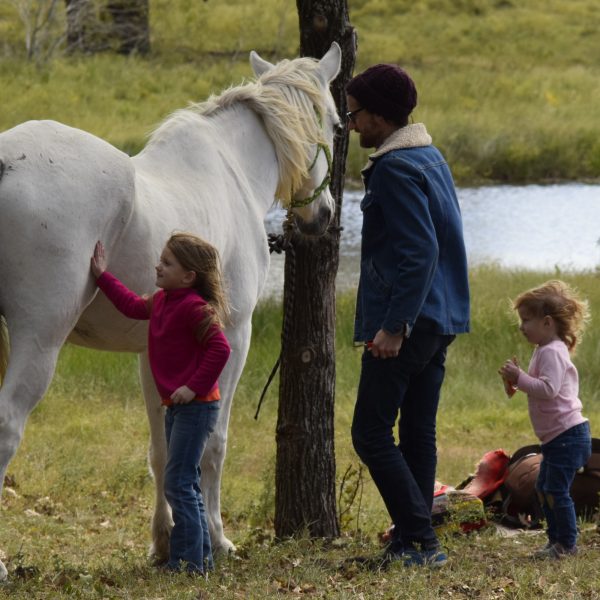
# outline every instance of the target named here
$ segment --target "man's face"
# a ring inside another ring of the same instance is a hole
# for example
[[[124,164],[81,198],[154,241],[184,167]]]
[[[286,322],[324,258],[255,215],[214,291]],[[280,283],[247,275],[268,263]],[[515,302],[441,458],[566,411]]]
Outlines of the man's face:
[[[359,135],[359,142],[361,147],[366,148],[378,148],[388,136],[390,132],[388,123],[381,116],[371,113],[366,109],[361,106],[353,96],[347,94],[347,104],[348,112],[352,114],[348,119],[347,126],[350,131],[355,130]]]

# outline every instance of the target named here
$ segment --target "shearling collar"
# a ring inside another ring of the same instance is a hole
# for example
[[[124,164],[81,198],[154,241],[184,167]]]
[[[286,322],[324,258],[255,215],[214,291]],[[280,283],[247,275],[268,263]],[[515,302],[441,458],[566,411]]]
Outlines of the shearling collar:
[[[369,155],[369,159],[363,170],[364,171],[370,168],[372,164],[372,160],[393,150],[425,146],[431,145],[432,141],[431,137],[427,132],[425,124],[421,123],[410,124],[397,130],[391,134],[375,152]]]

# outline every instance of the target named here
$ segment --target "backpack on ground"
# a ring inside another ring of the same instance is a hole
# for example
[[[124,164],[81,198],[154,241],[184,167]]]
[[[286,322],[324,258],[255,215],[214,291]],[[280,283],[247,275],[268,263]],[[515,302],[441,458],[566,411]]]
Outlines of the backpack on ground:
[[[541,527],[543,512],[535,487],[542,457],[540,444],[533,444],[518,449],[510,457],[501,449],[486,453],[478,465],[476,473],[457,487],[475,494],[482,500],[490,516],[502,524],[513,527],[536,528]],[[600,502],[600,439],[592,438],[592,454],[584,467],[576,475],[570,492],[575,505],[576,514],[580,517],[589,519],[597,512]]]

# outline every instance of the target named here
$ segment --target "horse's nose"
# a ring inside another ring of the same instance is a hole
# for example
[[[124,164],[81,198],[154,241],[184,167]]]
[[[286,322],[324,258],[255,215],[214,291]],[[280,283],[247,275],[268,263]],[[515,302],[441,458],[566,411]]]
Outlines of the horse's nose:
[[[296,216],[296,224],[301,233],[308,236],[319,236],[325,233],[332,219],[333,215],[332,209],[328,206],[321,206],[316,215],[310,220],[305,220],[298,213]]]
[[[331,222],[333,217],[333,213],[332,209],[328,206],[323,206],[320,211],[319,219],[325,224],[323,230],[325,231]]]

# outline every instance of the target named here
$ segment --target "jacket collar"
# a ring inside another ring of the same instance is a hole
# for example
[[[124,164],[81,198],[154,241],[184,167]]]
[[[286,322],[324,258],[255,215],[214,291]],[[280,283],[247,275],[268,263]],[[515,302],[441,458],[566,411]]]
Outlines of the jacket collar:
[[[369,155],[369,159],[363,170],[363,172],[369,169],[373,163],[373,159],[377,158],[391,151],[399,149],[419,147],[431,145],[433,138],[428,134],[424,123],[415,123],[400,128],[393,132],[374,153]]]

